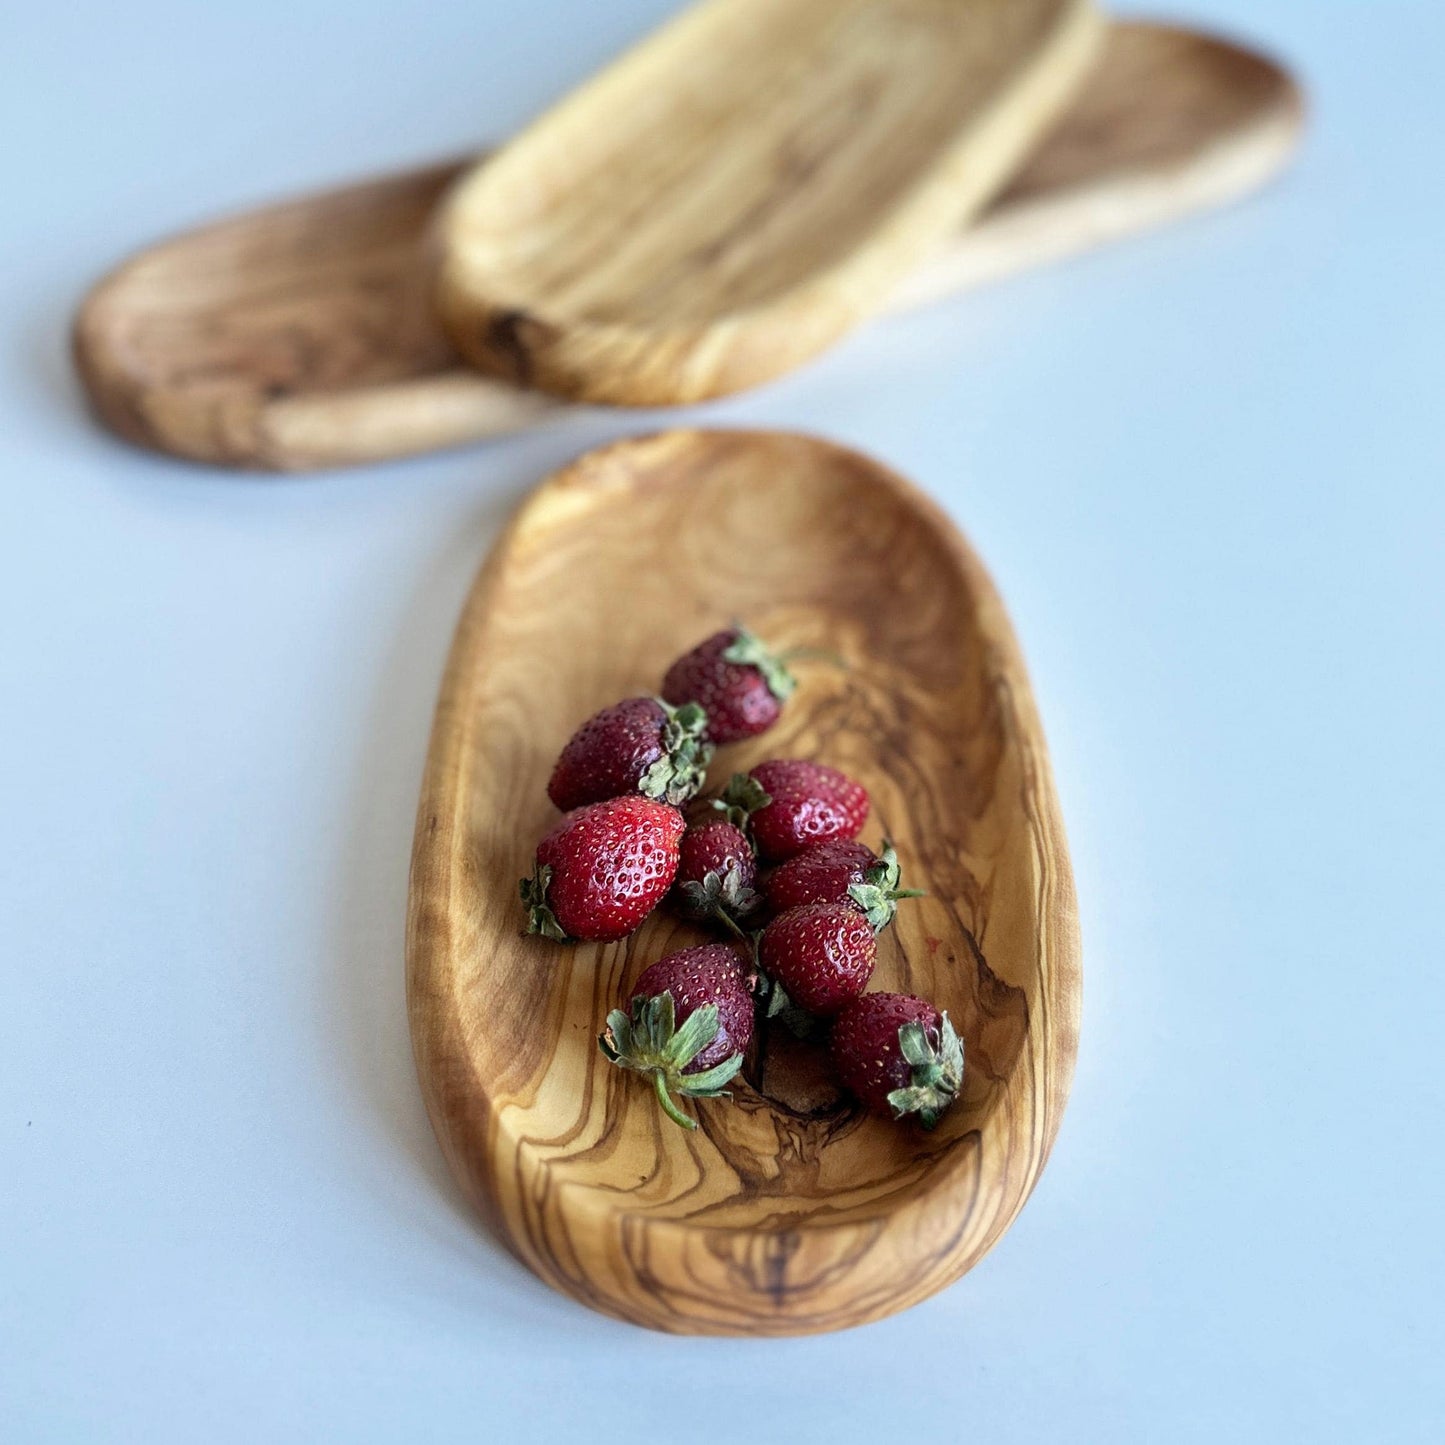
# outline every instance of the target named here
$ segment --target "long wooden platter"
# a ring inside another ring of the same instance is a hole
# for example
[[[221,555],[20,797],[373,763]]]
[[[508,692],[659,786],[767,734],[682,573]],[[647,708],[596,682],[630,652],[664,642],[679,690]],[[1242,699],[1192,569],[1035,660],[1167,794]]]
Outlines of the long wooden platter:
[[[783,433],[674,431],[593,451],[545,482],[524,505],[488,560],[465,607],[447,667],[420,801],[411,879],[407,957],[408,1004],[418,1072],[434,1127],[455,1175],[507,1244],[545,1281],[591,1307],[653,1328],[681,1332],[780,1335],[848,1327],[911,1305],[958,1278],[1002,1236],[1032,1190],[1056,1134],[1072,1076],[1079,1022],[1080,956],[1072,878],[1044,741],[1019,650],[998,597],[973,552],[934,504],[877,462],[825,442]],[[849,665],[808,670],[782,722],[764,738],[723,752],[719,776],[772,755],[818,757],[861,779],[875,800],[867,841],[895,839],[911,882],[928,889],[883,937],[874,987],[922,993],[949,1010],[967,1044],[962,1097],[933,1134],[858,1115],[813,1053],[776,1030],[766,1037],[731,1100],[699,1103],[700,1128],[690,1135],[661,1117],[649,1091],[602,1059],[595,1040],[606,1014],[646,964],[700,935],[663,912],[622,944],[569,946],[521,935],[517,883],[554,814],[544,789],[556,753],[580,719],[620,697],[654,689],[667,660],[732,617],[743,617],[777,645],[829,648]]]

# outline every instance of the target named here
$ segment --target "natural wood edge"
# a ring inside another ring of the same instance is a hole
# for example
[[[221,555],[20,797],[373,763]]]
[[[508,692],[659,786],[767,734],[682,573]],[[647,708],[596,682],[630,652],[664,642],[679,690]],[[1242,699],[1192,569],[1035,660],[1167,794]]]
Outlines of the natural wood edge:
[[[785,1336],[849,1327],[908,1308],[958,1279],[997,1243],[1031,1194],[1058,1133],[1071,1084],[1078,1045],[1082,989],[1082,958],[1076,898],[1062,819],[1047,751],[1036,751],[1028,740],[1043,737],[1023,658],[994,585],[974,552],[937,504],[900,476],[863,457],[898,495],[936,523],[960,566],[992,647],[990,677],[1006,699],[1039,807],[1031,814],[1044,934],[1038,1005],[1050,1017],[1031,1018],[1027,1061],[1020,1059],[978,1135],[985,1153],[1007,1133],[1011,1115],[1028,1113],[1033,1145],[1025,1171],[1012,1174],[1010,1204],[976,1237],[964,1230],[902,1289],[894,1276],[855,1280],[856,1292],[870,1303],[844,1317],[820,1316],[760,1312],[757,1301],[734,1308],[725,1300],[709,1301],[705,1317],[650,1309],[634,1300],[622,1308],[616,1299],[588,1288],[533,1248],[497,1193],[489,1170],[499,1153],[498,1119],[458,1032],[439,1037],[417,1023],[437,1010],[418,1007],[423,996],[445,997],[462,987],[449,952],[449,898],[458,884],[450,865],[459,831],[465,828],[461,769],[474,676],[459,662],[472,654],[474,636],[486,623],[499,570],[513,540],[525,535],[550,508],[586,506],[585,489],[607,470],[598,463],[634,449],[696,434],[690,429],[630,438],[585,454],[552,476],[520,506],[483,567],[464,607],[450,653],[427,759],[412,855],[407,925],[406,978],[413,1044],[423,1096],[443,1153],[462,1187],[501,1241],[549,1285],[606,1314],[669,1333]],[[956,1156],[905,1204],[879,1217],[873,1227],[904,1237],[930,1234],[930,1202],[941,1192],[972,1187],[959,1177],[980,1166]],[[635,1220],[623,1206],[594,1210],[572,1228],[574,1248],[607,1257],[628,1257]],[[774,1245],[790,1262],[811,1249],[825,1263],[853,1253],[867,1226],[849,1222],[780,1232]],[[678,1253],[725,1251],[728,1229],[647,1218],[646,1231],[655,1238],[670,1238]],[[863,1250],[859,1270],[883,1267],[877,1251]],[[855,459],[861,454],[816,438],[807,439]],[[1041,1038],[1047,1046],[1041,1057],[1033,1053]]]

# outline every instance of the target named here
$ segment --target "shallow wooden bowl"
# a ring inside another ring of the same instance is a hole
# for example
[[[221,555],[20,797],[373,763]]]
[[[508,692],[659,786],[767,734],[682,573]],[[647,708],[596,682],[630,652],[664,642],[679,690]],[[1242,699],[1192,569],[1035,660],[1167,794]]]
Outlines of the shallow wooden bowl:
[[[869,458],[813,438],[767,432],[673,431],[589,452],[538,488],[498,543],[467,602],[445,676],[421,798],[411,880],[407,997],[419,1076],[438,1137],[457,1177],[514,1251],[548,1283],[598,1310],[665,1331],[781,1335],[853,1326],[914,1304],[961,1276],[999,1239],[1031,1192],[1055,1136],[1071,1079],[1078,1032],[1080,957],[1071,873],[1044,741],[1017,644],[987,574],[947,518],[910,485]],[[604,1061],[595,1042],[606,1013],[646,964],[700,936],[662,912],[622,944],[565,946],[522,935],[517,883],[554,812],[543,791],[555,755],[580,719],[620,697],[656,688],[670,658],[736,616],[779,645],[830,648],[849,666],[810,665],[779,727],[749,746],[721,750],[713,781],[771,754],[818,757],[864,780],[875,802],[866,840],[895,839],[910,883],[929,889],[882,939],[874,987],[921,992],[949,1010],[967,1044],[965,1091],[934,1133],[862,1116],[833,1087],[819,1057],[782,1034],[762,1040],[731,1100],[699,1103],[700,1128],[690,1135],[661,1117],[648,1089]]]

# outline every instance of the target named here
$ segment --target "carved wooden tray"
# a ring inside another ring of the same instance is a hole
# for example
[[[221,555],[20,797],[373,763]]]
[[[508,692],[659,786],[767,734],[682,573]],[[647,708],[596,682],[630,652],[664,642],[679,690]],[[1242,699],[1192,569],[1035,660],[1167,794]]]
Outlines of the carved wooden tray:
[[[1019,649],[984,569],[945,516],[914,488],[869,458],[811,438],[768,432],[672,431],[592,451],[545,482],[523,506],[482,571],[461,618],[439,703],[419,811],[408,915],[408,1002],[419,1075],[436,1132],[459,1180],[513,1250],[547,1282],[597,1310],[680,1333],[790,1334],[852,1326],[913,1304],[960,1277],[1001,1237],[1033,1188],[1057,1130],[1076,1056],[1081,964],[1072,878],[1045,746]],[[553,758],[581,718],[622,696],[655,688],[670,658],[736,616],[778,645],[834,649],[849,667],[810,666],[780,725],[762,739],[720,752],[713,781],[769,755],[814,755],[860,778],[875,800],[866,840],[895,839],[911,882],[930,890],[883,936],[874,987],[916,990],[949,1010],[967,1044],[965,1091],[933,1134],[860,1115],[834,1088],[816,1056],[781,1031],[764,1039],[731,1100],[702,1102],[695,1134],[669,1124],[639,1081],[604,1062],[595,1042],[606,1013],[646,964],[700,935],[663,912],[622,944],[565,946],[522,935],[516,884],[554,813],[544,791]]]

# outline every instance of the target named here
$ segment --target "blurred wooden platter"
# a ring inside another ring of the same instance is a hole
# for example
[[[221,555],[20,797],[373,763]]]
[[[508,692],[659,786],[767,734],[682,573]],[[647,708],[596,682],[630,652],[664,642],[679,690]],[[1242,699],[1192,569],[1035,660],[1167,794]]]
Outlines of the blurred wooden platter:
[[[438,309],[453,343],[480,371],[569,400],[636,406],[685,405],[747,389],[799,367],[877,311],[910,271],[998,193],[1077,93],[1103,36],[1103,21],[1092,0],[698,0],[550,109],[459,181],[438,214]]]
[[[464,368],[432,314],[424,243],[435,208],[464,167],[453,162],[249,212],[155,245],[120,266],[92,290],[77,316],[74,353],[93,406],[106,425],[133,442],[199,461],[252,468],[302,470],[386,459],[470,442],[540,423],[559,410],[550,400]],[[1231,201],[1281,170],[1296,148],[1303,115],[1299,88],[1278,64],[1238,46],[1169,26],[1117,22],[1082,94],[1013,183],[974,225],[958,232],[902,282],[885,309],[907,309]]]
[[[1072,1076],[1079,1020],[1080,958],[1073,882],[1044,740],[1018,646],[998,597],[974,554],[936,505],[876,461],[820,440],[774,432],[672,431],[592,451],[544,482],[495,546],[465,606],[444,679],[422,791],[412,865],[407,944],[408,1005],[418,1073],[435,1130],[457,1179],[508,1245],[545,1281],[596,1310],[672,1332],[785,1335],[853,1326],[914,1304],[961,1276],[1002,1236],[1033,1189],[1056,1134]],[[607,1014],[647,964],[701,935],[662,912],[621,944],[565,946],[522,934],[517,884],[554,813],[544,790],[554,757],[579,720],[620,697],[652,689],[672,656],[735,616],[777,644],[840,652],[849,666],[809,669],[778,727],[747,745],[721,750],[718,776],[771,755],[818,757],[866,783],[875,804],[867,840],[895,839],[911,882],[928,888],[883,936],[873,987],[921,993],[949,1011],[966,1043],[965,1089],[933,1133],[858,1114],[803,1047],[771,1033],[728,1100],[699,1102],[696,1133],[667,1122],[647,1088],[604,1061],[595,1040]]]

